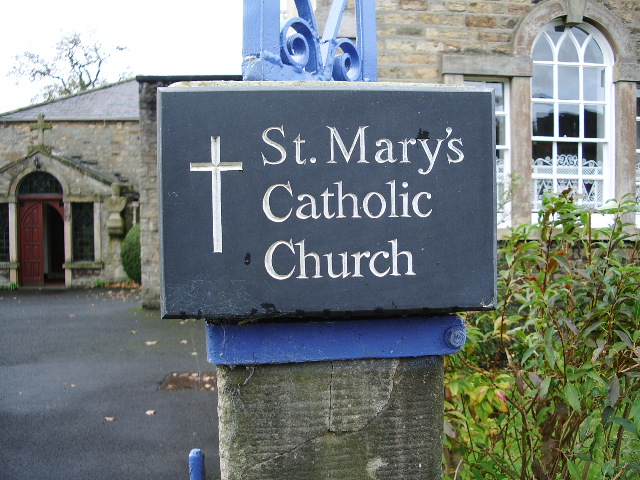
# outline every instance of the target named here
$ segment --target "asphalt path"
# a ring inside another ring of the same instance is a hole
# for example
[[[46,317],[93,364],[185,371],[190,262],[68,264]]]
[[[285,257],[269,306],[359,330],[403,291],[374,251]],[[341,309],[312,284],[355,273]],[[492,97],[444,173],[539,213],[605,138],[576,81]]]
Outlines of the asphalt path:
[[[201,375],[215,372],[215,367],[206,361],[204,322],[200,321],[162,320],[158,312],[141,310],[137,293],[129,290],[90,289],[86,290],[43,289],[35,290],[0,291],[0,480],[146,479],[157,480],[189,479],[188,456],[191,448],[201,448],[206,454],[207,478],[219,478],[218,440],[215,390],[160,390],[160,384],[171,374],[195,373]]]

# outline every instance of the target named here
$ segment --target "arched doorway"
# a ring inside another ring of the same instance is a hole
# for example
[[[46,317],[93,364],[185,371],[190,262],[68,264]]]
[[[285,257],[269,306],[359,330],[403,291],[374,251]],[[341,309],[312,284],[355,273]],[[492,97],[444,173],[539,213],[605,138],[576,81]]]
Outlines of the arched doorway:
[[[64,285],[64,215],[62,186],[55,177],[45,172],[34,172],[25,177],[18,188],[19,253],[20,273],[19,277],[21,286],[42,286],[48,284],[59,284]]]

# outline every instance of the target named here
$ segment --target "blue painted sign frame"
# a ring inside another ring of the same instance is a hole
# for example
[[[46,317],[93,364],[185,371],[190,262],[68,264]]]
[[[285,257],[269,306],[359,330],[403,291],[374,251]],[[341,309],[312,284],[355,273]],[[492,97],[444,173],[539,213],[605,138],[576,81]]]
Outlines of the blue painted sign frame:
[[[207,325],[207,339],[208,361],[214,364],[231,365],[247,365],[277,363],[296,363],[314,361],[329,361],[362,358],[391,358],[418,357],[426,355],[443,355],[456,353],[465,345],[466,333],[464,321],[458,315],[439,315],[441,316],[337,321],[268,323],[233,325]]]

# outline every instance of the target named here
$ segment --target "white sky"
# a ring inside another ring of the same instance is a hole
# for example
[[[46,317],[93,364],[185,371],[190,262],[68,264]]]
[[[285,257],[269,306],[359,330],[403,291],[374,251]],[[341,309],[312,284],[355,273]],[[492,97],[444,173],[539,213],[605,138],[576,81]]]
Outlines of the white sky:
[[[135,75],[179,75],[240,74],[242,59],[242,0],[193,0],[186,2],[144,2],[137,0],[112,0],[100,3],[72,0],[63,0],[56,2],[41,0],[18,1],[0,0],[2,23],[0,30],[0,113],[27,106],[44,85],[31,83],[25,78],[16,86],[16,77],[6,76],[15,62],[13,57],[28,50],[48,58],[53,58],[53,48],[65,33],[77,31],[84,37],[88,34],[102,43],[105,51],[114,53],[108,61],[105,78],[109,81],[116,81],[122,72],[129,72]],[[123,53],[115,50],[116,45],[128,47]]]

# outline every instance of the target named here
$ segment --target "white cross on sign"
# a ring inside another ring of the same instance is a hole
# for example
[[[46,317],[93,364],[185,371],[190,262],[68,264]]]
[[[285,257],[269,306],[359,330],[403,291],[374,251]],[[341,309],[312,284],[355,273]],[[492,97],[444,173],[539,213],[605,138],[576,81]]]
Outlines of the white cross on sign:
[[[234,170],[239,171],[243,171],[242,162],[220,162],[220,136],[211,136],[211,149],[212,163],[190,163],[190,171],[210,171],[212,175],[212,202],[213,224],[213,249],[214,253],[222,253],[222,229],[221,206],[221,172]]]

